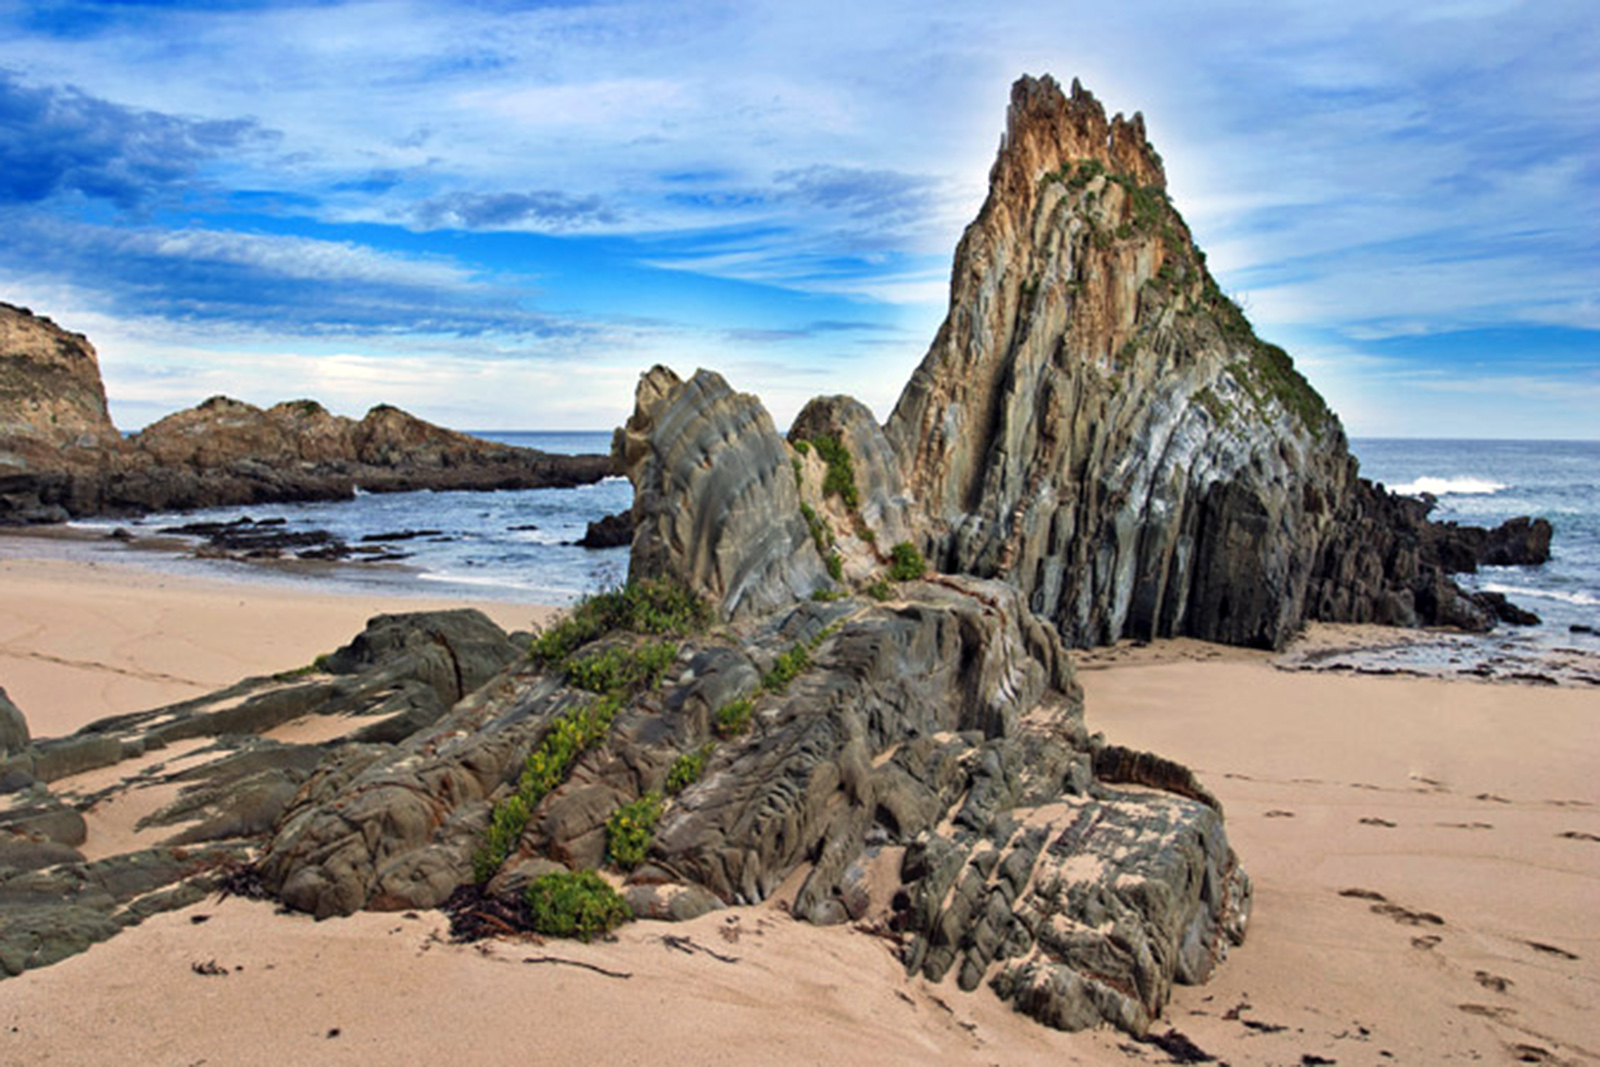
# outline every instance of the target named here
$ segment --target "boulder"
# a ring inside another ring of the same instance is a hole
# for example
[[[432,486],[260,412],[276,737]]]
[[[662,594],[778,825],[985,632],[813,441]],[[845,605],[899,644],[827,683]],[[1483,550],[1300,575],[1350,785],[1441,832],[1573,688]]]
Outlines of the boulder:
[[[0,759],[23,752],[30,745],[30,733],[26,719],[21,710],[10,700],[3,687],[0,687]]]
[[[734,392],[719,374],[701,369],[686,383],[667,368],[657,366],[640,379],[634,412],[614,443],[615,457],[635,486],[634,525],[630,575],[667,577],[706,597],[725,619],[770,612],[830,584],[804,519],[787,447],[756,397]]]

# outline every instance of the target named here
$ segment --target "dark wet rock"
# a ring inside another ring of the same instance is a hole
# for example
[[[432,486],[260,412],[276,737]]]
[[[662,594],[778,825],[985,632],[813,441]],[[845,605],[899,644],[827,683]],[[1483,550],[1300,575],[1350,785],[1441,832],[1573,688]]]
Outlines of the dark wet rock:
[[[1518,626],[1531,626],[1540,624],[1541,620],[1538,615],[1520,608],[1508,600],[1504,594],[1493,592],[1478,592],[1471,595],[1472,601],[1499,621]]]
[[[1553,530],[1552,524],[1546,519],[1523,516],[1511,519],[1492,529],[1460,526],[1454,523],[1429,523],[1424,536],[1424,554],[1448,573],[1474,573],[1479,566],[1537,566],[1548,561]]]
[[[593,549],[602,549],[628,546],[632,541],[634,528],[631,514],[626,512],[605,516],[599,520],[589,522],[584,536],[576,542],[577,546]]]

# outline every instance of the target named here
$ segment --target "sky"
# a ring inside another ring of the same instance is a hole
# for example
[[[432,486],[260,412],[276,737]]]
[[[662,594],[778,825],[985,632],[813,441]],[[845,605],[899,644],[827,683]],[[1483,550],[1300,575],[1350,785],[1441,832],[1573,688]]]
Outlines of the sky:
[[[763,398],[781,430],[811,395],[850,392],[885,417],[944,318],[954,243],[982,202],[1013,79],[1025,73],[1080,80],[1113,112],[1142,112],[1168,170],[1170,191],[1220,283],[1326,396],[1353,436],[1600,438],[1600,23],[1592,0],[1310,0],[907,2],[456,2],[0,0],[0,299],[47,315],[95,342],[116,423],[130,430],[221,392],[259,405],[308,395],[349,416],[386,402],[460,429],[605,429],[626,419],[639,373],[660,362],[685,375],[705,366]]]

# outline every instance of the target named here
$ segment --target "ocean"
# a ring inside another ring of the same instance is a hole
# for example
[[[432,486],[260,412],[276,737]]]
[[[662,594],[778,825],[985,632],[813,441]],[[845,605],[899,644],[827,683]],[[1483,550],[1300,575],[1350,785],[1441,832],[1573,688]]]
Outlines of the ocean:
[[[353,564],[314,569],[318,584],[406,586],[418,594],[565,604],[626,578],[628,549],[589,550],[570,544],[584,535],[586,523],[631,507],[632,489],[624,478],[612,478],[582,488],[491,492],[419,492],[359,495],[354,501],[221,509],[144,517],[136,522],[90,522],[74,524],[93,528],[126,525],[137,535],[188,522],[282,518],[291,530],[325,529],[354,545],[364,536],[420,529],[439,530],[439,534],[393,544],[411,555],[400,564]],[[1600,627],[1600,442],[1463,441],[1359,438],[1351,441],[1364,475],[1400,493],[1435,495],[1434,519],[1491,526],[1518,515],[1545,516],[1555,525],[1551,560],[1541,567],[1490,567],[1460,579],[1467,588],[1501,592],[1543,620],[1538,627],[1500,629],[1499,646],[1532,650],[1591,644],[1600,651],[1600,639],[1573,632],[1572,626]],[[611,432],[475,432],[500,442],[568,454],[609,451]],[[259,565],[202,561],[241,576],[265,576]],[[282,580],[300,580],[270,568]]]
[[[1481,440],[1355,439],[1350,443],[1364,475],[1403,495],[1433,494],[1437,499],[1432,519],[1490,527],[1520,515],[1547,518],[1553,525],[1551,559],[1539,567],[1486,567],[1458,579],[1465,588],[1502,593],[1517,605],[1542,617],[1541,626],[1520,629],[1523,636],[1547,645],[1572,643],[1574,625],[1600,628],[1600,442]]]
[[[180,561],[232,577],[370,589],[375,586],[418,595],[567,605],[591,591],[619,584],[627,577],[628,548],[589,549],[570,544],[584,536],[588,522],[631,508],[632,488],[625,478],[613,477],[592,485],[569,489],[510,490],[493,492],[425,491],[358,495],[354,500],[221,508],[148,515],[135,520],[89,520],[72,523],[74,527],[107,532],[120,525],[139,537],[153,536],[164,527],[203,522],[282,519],[287,531],[324,530],[353,545],[370,536],[420,530],[439,532],[389,545],[408,556],[397,564],[343,564],[290,569],[216,560]],[[561,454],[609,453],[611,432],[472,431],[484,439]]]

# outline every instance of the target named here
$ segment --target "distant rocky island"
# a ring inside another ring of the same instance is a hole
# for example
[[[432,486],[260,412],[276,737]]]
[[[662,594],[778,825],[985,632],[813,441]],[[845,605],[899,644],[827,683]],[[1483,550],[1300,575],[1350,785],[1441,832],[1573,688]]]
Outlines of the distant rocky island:
[[[991,992],[1052,1027],[1150,1029],[1177,982],[1203,982],[1246,935],[1252,884],[1227,841],[1221,806],[1185,766],[1088,733],[1069,647],[1171,635],[1278,648],[1308,619],[1488,627],[1499,608],[1449,579],[1490,551],[1535,555],[1549,525],[1467,534],[1427,522],[1427,507],[1360,480],[1338,421],[1280,350],[1260,340],[1212,279],[1166,194],[1162,166],[1139,117],[1110,119],[1088,91],[1028,77],[1016,83],[987,202],[956,252],[949,317],[885,427],[847,396],[816,399],[781,436],[760,402],[712,373],[646,372],[613,457],[635,487],[629,585],[594,597],[545,633],[512,641],[476,612],[377,618],[347,647],[300,673],[247,681],[205,699],[94,724],[70,738],[33,742],[16,715],[0,780],[28,801],[9,809],[0,843],[0,962],[8,971],[45,964],[222,885],[320,916],[447,906],[464,933],[539,922],[550,880],[609,866],[625,903],[595,905],[590,934],[627,915],[679,920],[779,893],[793,915],[821,924],[853,923],[895,943],[908,972]],[[83,826],[48,783],[86,769],[140,759],[141,785],[173,779],[150,754],[193,737],[216,742],[184,763],[181,799],[146,820],[148,850],[89,863],[74,855]],[[272,740],[271,728],[305,714],[350,722],[344,737],[313,746]],[[112,498],[93,478],[95,507]]]
[[[608,457],[557,455],[490,442],[432,425],[390,405],[376,406],[359,421],[332,414],[314,400],[292,400],[264,409],[219,395],[124,438],[110,419],[96,352],[87,339],[25,309],[0,302],[0,525],[59,522],[71,518],[312,500],[347,500],[359,488],[372,493],[430,488],[483,490],[565,487],[591,483],[615,472]]]

